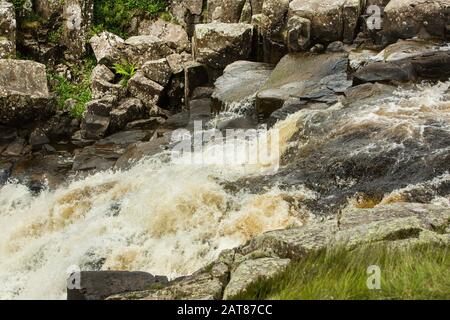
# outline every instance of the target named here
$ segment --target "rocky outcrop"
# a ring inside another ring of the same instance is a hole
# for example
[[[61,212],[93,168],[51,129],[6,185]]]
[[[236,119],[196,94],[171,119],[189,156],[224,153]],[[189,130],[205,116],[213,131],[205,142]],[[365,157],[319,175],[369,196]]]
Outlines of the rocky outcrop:
[[[19,60],[9,60],[0,60],[0,124],[14,124],[37,119],[44,119],[50,115],[55,111],[55,102],[48,92],[46,69],[45,65],[31,61]]]
[[[0,59],[14,57],[16,52],[16,18],[14,5],[12,3],[5,1],[0,1]]]
[[[211,23],[209,24],[202,24],[196,25],[193,40],[193,51],[195,60],[215,70],[223,70],[226,66],[235,61],[249,59],[252,49],[253,29],[252,25],[239,23],[230,24],[224,23]]]
[[[427,37],[435,37],[445,39],[448,37],[448,16],[446,12],[450,7],[450,4],[448,0],[391,0],[387,5],[384,11],[385,18],[383,24],[383,32],[390,42],[400,39],[412,38],[416,36]]]

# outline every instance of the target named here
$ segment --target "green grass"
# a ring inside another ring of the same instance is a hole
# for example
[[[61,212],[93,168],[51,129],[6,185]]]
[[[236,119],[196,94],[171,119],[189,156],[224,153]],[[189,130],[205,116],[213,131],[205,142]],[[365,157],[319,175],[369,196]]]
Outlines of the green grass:
[[[341,248],[318,252],[301,261],[292,263],[286,271],[270,280],[260,280],[249,287],[247,292],[241,294],[233,298],[243,300],[369,300],[386,299],[395,300],[450,299],[450,248],[433,245],[415,247],[408,249],[390,249],[384,246],[375,246],[356,249],[352,251],[348,251]],[[368,277],[367,268],[372,265],[378,265],[381,269],[381,290],[369,290],[366,285]]]
[[[88,57],[81,66],[75,66],[72,70],[74,81],[70,81],[64,77],[56,75],[49,76],[55,81],[56,85],[53,89],[57,94],[58,98],[58,105],[61,109],[64,107],[66,100],[73,99],[77,102],[71,111],[72,117],[78,118],[82,116],[85,110],[85,104],[92,100],[91,83],[91,73],[96,64],[94,57]]]
[[[138,15],[144,15],[151,18],[167,10],[167,0],[94,0],[94,26],[92,30],[93,33],[98,33],[105,30],[112,32],[124,38],[128,38],[128,26],[133,16]]]

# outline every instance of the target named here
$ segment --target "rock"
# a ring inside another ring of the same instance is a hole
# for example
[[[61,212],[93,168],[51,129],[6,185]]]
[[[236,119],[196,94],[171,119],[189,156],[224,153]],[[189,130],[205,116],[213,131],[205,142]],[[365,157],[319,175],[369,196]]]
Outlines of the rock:
[[[256,94],[267,80],[272,72],[273,66],[268,64],[245,61],[237,61],[227,66],[224,71],[224,74],[216,80],[214,92],[212,96],[213,102],[213,112],[228,111],[245,111],[244,108],[253,112],[256,98]]]
[[[380,82],[399,81],[404,82],[421,80],[425,79],[442,80],[447,80],[450,76],[450,51],[439,51],[425,53],[416,55],[409,55],[409,58],[398,60],[395,58],[391,58],[389,62],[376,62],[368,65],[356,72],[354,76],[354,83],[359,84],[369,82]]]
[[[339,40],[349,42],[353,40],[359,16],[362,8],[359,0],[332,0],[324,2],[319,0],[292,0],[289,5],[289,15],[304,18],[309,20],[311,24],[311,40],[314,42],[328,43]]]
[[[45,119],[55,111],[55,103],[54,98],[49,95],[47,83],[46,67],[42,64],[31,61],[19,60],[0,60],[0,123],[8,124],[21,123],[36,119]]]
[[[122,60],[125,60],[134,65],[138,69],[142,67],[147,61],[158,60],[163,58],[174,53],[174,50],[162,39],[153,36],[147,35],[143,35],[139,36],[135,36],[128,39],[123,43],[119,44],[119,49],[122,54]]]
[[[194,100],[198,99],[211,98],[212,95],[214,91],[214,88],[212,87],[201,87],[201,86],[194,89],[191,95],[191,98]]]
[[[347,69],[348,63],[347,54],[341,53],[328,53],[320,55],[316,55],[307,53],[301,53],[297,54],[289,54],[284,57],[275,68],[267,81],[257,94],[256,103],[257,113],[264,117],[268,117],[275,111],[281,108],[288,99],[295,98],[320,102],[327,102],[331,103],[336,102],[335,94],[340,94],[347,88],[351,86],[351,81],[347,81]]]
[[[125,41],[123,39],[116,35],[107,31],[105,31],[97,35],[96,35],[89,40],[90,44],[97,60],[98,64],[104,64],[112,66],[115,62],[120,62],[121,56],[120,50],[118,48],[119,44],[121,44]]]
[[[166,120],[164,118],[160,117],[153,117],[148,119],[138,120],[130,122],[127,124],[125,129],[128,130],[142,129],[149,130],[155,130],[159,127],[164,124]]]
[[[194,25],[200,23],[204,20],[203,14],[204,0],[172,0],[170,10],[176,21],[185,28],[189,36],[192,37],[194,30]]]
[[[154,276],[148,273],[140,272],[105,271],[104,271],[84,271],[77,274],[72,274],[68,280],[68,287],[70,288],[75,287],[75,289],[67,289],[67,300],[103,300],[112,295],[134,291],[144,290],[156,285],[165,285],[168,281],[166,277]],[[78,277],[80,281],[80,288],[76,288],[77,283]]]
[[[63,6],[63,12],[62,16],[63,22],[63,29],[61,42],[67,47],[70,56],[76,59],[82,57],[86,52],[86,42],[93,23],[94,9],[94,0],[65,0]]]
[[[140,70],[128,81],[128,87],[129,91],[133,97],[140,99],[146,107],[150,109],[158,103],[160,98],[164,91],[164,87],[154,81],[147,78],[142,70]]]
[[[133,163],[145,157],[150,157],[158,154],[162,152],[169,147],[170,139],[167,135],[163,137],[159,138],[146,142],[137,143],[133,145],[131,145],[117,161],[115,165],[116,168],[123,169],[129,168]]]
[[[38,150],[48,143],[50,143],[50,141],[46,135],[42,130],[37,129],[33,131],[30,136],[29,143],[31,146],[33,150]]]
[[[226,24],[228,23],[212,23],[208,24],[202,24],[196,25],[193,40],[193,46],[194,58],[199,62],[206,65],[211,68],[221,70],[231,63],[238,60],[244,60],[250,57],[252,47],[253,29],[252,25],[240,23]]]
[[[343,43],[340,41],[336,41],[329,44],[326,50],[329,52],[345,52],[345,50],[344,43]]]
[[[383,33],[388,39],[391,42],[401,39],[412,38],[416,36],[429,37],[436,37],[442,39],[446,39],[446,29],[448,22],[445,10],[450,5],[448,0],[391,0],[384,10]]]
[[[300,17],[295,16],[288,19],[287,30],[287,40],[286,38],[288,50],[291,52],[306,51],[310,45],[311,37],[311,20]]]
[[[187,53],[182,53],[180,54],[176,53],[170,55],[166,57],[166,59],[172,71],[172,73],[176,75],[181,73],[184,72],[184,67],[186,63],[192,61],[193,59],[192,55]]]
[[[110,114],[110,124],[109,131],[114,133],[119,131],[125,128],[128,123],[138,120],[145,119],[148,115],[148,109],[146,109],[140,100],[135,98],[127,98],[120,102],[118,107],[113,109]]]
[[[24,139],[19,137],[9,144],[7,148],[3,151],[2,155],[5,156],[12,157],[16,157],[20,156],[24,153],[25,147],[25,141]]]
[[[93,99],[100,99],[108,95],[116,96],[118,100],[126,96],[127,92],[127,88],[119,84],[111,83],[114,81],[115,77],[114,73],[108,68],[104,65],[100,64],[93,69],[91,77],[92,83],[91,82],[92,96]]]
[[[110,136],[95,143],[94,145],[86,147],[81,151],[76,153],[74,158],[72,170],[76,171],[93,170],[99,171],[100,170],[107,170],[113,167],[118,159],[123,155],[129,146],[141,141],[147,141],[150,137],[150,133],[146,131],[138,130],[134,131],[123,131]]]
[[[16,50],[16,17],[14,5],[11,2],[1,1],[0,4],[0,59],[7,58],[11,58],[15,56]]]
[[[187,108],[189,105],[189,101],[191,98],[192,94],[196,88],[206,86],[210,83],[208,71],[205,65],[199,63],[194,61],[190,62],[185,64],[184,69],[185,70],[184,75],[184,83],[185,81],[184,90],[185,101]]]
[[[290,262],[289,259],[263,258],[260,259],[243,261],[234,271],[232,271],[230,280],[224,291],[223,299],[227,300],[241,293],[244,293],[249,285],[261,279],[269,279],[280,273],[286,269]]]
[[[156,82],[165,88],[167,86],[171,78],[172,74],[172,70],[169,64],[165,58],[163,59],[155,60],[146,62],[142,67],[142,71],[147,78],[151,80]]]
[[[268,123],[271,126],[275,125],[278,121],[280,121],[285,120],[288,116],[297,112],[305,108],[309,107],[307,101],[301,100],[297,98],[291,98],[293,99],[289,99],[284,103],[282,107],[271,114]]]
[[[169,22],[162,19],[158,19],[155,21],[151,21],[147,20],[140,23],[139,28],[138,35],[149,35],[162,40],[171,48],[175,51],[179,53],[190,49],[190,43],[188,35],[185,30],[181,25]]]
[[[83,139],[92,140],[98,140],[105,136],[111,122],[110,115],[114,107],[114,102],[107,98],[102,99],[94,100],[86,104],[86,111],[81,124],[82,136]]]
[[[247,0],[207,0],[207,13],[209,22],[213,22],[236,23],[241,21],[242,11]]]

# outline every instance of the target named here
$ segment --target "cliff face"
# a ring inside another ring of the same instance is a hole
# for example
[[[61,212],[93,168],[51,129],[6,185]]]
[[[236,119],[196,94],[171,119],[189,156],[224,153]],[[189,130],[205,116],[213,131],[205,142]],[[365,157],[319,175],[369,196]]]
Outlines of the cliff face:
[[[132,297],[165,298],[228,298],[240,292],[257,276],[278,274],[293,259],[341,241],[351,246],[388,240],[397,243],[428,241],[448,244],[448,229],[450,153],[450,121],[448,113],[450,66],[449,26],[450,1],[364,0],[171,0],[120,1],[70,0],[0,1],[0,209],[8,213],[0,218],[11,220],[12,212],[20,212],[28,217],[19,230],[31,230],[35,240],[65,246],[59,242],[69,236],[68,227],[83,230],[83,218],[90,217],[108,229],[110,219],[121,219],[127,215],[140,221],[136,212],[141,212],[152,222],[113,224],[110,238],[73,257],[91,272],[108,268],[135,269],[175,276],[190,274],[208,263],[216,262],[192,276],[169,283],[162,277],[165,289],[147,291]],[[204,141],[189,155],[175,163],[170,156],[175,148],[174,137],[185,136],[184,142],[196,139],[199,121],[203,124],[201,136],[220,136],[228,130],[250,130],[268,128],[269,142],[278,141],[276,154],[269,155],[264,163],[245,163],[253,155],[262,153],[251,134],[242,140],[251,151],[248,157],[225,144],[224,150],[208,149]],[[1,240],[17,249],[27,232],[14,234],[8,229]],[[159,263],[153,262],[157,250],[166,245],[174,250]],[[0,249],[0,261],[15,261],[15,251]],[[200,158],[202,163],[180,169],[179,165]],[[139,289],[150,279],[138,274]],[[12,187],[18,199],[2,195]],[[104,242],[119,247],[115,253],[103,246]],[[38,282],[40,270],[26,275]],[[43,206],[41,197],[48,192],[50,201]],[[131,291],[133,285],[122,283],[119,287]],[[22,287],[12,291],[34,295]],[[158,195],[164,204],[149,199]],[[61,294],[57,285],[49,293]],[[293,228],[262,235],[266,231]],[[27,214],[38,210],[39,218]],[[108,291],[101,298],[120,292]],[[128,203],[132,197],[137,203],[136,207]],[[229,164],[231,158],[243,161]],[[197,199],[194,190],[204,195]]]

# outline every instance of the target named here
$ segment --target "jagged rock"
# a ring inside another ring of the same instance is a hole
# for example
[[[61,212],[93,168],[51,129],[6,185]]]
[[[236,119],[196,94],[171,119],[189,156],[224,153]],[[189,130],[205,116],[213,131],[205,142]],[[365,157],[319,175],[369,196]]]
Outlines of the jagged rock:
[[[176,75],[182,73],[184,70],[184,65],[190,61],[194,60],[193,59],[192,55],[187,53],[183,53],[179,54],[175,53],[170,55],[166,57],[166,59],[172,71],[172,73]]]
[[[47,83],[46,67],[42,64],[32,61],[4,59],[6,60],[0,60],[0,123],[7,124],[21,123],[35,119],[45,119],[55,111],[55,99],[49,95]]]
[[[76,287],[73,289],[67,289],[67,300],[103,300],[112,295],[138,290],[144,290],[154,285],[165,285],[168,281],[166,277],[158,276],[154,276],[148,273],[140,272],[105,271],[92,271],[90,272],[84,271],[77,274],[72,274],[68,280],[68,288]],[[76,288],[78,284],[80,287]]]
[[[148,115],[148,111],[139,99],[131,98],[127,98],[120,102],[118,107],[113,109],[110,114],[110,123],[109,132],[116,132],[125,128],[128,123],[146,118]]]
[[[118,100],[126,96],[127,92],[127,88],[119,84],[113,83],[115,76],[113,72],[108,68],[104,65],[100,64],[93,69],[91,77],[92,81],[91,86],[93,99],[100,99],[107,95],[111,95],[117,97]]]
[[[262,87],[257,96],[256,105],[258,113],[265,117],[269,117],[272,113],[282,107],[289,98],[299,98],[319,102],[336,102],[335,94],[344,92],[346,88],[351,87],[351,81],[347,80],[347,72],[348,61],[347,54],[341,53],[329,53],[320,55],[316,55],[307,53],[291,54],[285,56],[276,67],[267,81]]]
[[[229,282],[225,289],[223,297],[226,300],[246,291],[247,287],[258,280],[263,279],[269,279],[285,270],[290,263],[290,259],[264,258],[244,261],[235,270],[231,272],[231,277]]]
[[[241,19],[242,13],[246,0],[207,0],[207,7],[208,21],[211,22],[238,23]]]
[[[169,55],[174,53],[174,51],[165,40],[153,36],[147,35],[143,35],[139,36],[136,36],[129,38],[123,43],[118,46],[120,51],[122,54],[122,59],[124,59],[138,68],[142,67],[147,61],[156,60],[162,59]]]
[[[310,45],[311,35],[311,20],[300,17],[295,16],[288,19],[287,30],[287,46],[289,51],[291,52],[306,51]]]
[[[227,66],[224,71],[224,74],[216,80],[214,92],[212,96],[213,102],[212,108],[214,112],[219,112],[223,110],[244,111],[236,109],[237,107],[241,108],[244,107],[250,111],[254,111],[254,106],[256,98],[256,94],[269,77],[273,69],[272,65],[261,63],[245,61],[237,61]]]
[[[205,65],[199,63],[194,61],[190,61],[184,65],[184,90],[185,102],[188,107],[189,105],[189,101],[191,98],[192,94],[196,88],[205,86],[209,84],[209,78],[208,71]]]
[[[98,63],[101,64],[112,65],[113,63],[120,62],[121,54],[117,46],[125,41],[115,34],[105,31],[97,35],[96,35],[89,40],[90,44],[95,55]]]
[[[114,99],[108,96],[107,98],[94,100],[86,104],[86,111],[81,124],[82,136],[83,139],[92,140],[98,140],[102,138],[106,133],[109,127],[111,121],[110,116],[111,112],[114,107]]]
[[[13,4],[5,1],[0,1],[0,59],[7,58],[11,58],[15,56],[16,48],[16,20],[15,9]]]
[[[147,78],[156,82],[160,84],[161,86],[166,87],[170,80],[172,75],[172,70],[169,64],[165,58],[156,60],[146,62],[142,67],[142,71]]]
[[[20,137],[18,137],[6,147],[2,154],[3,156],[12,157],[16,157],[21,156],[24,152],[26,143],[24,139]]]
[[[143,71],[139,70],[128,82],[128,88],[132,96],[141,100],[144,104],[149,109],[157,104],[164,90],[164,87],[146,77]]]
[[[193,49],[195,60],[213,69],[222,69],[232,62],[239,60],[244,60],[250,57],[252,47],[253,29],[252,25],[239,23],[230,24],[224,23],[212,23],[208,24],[202,24],[196,25],[193,41]]]
[[[94,0],[65,0],[63,4],[63,14],[62,12],[63,28],[62,37],[61,41],[68,49],[67,53],[74,58],[81,58],[86,52],[86,41],[92,26],[94,13]]]
[[[125,129],[128,130],[142,129],[149,130],[155,130],[159,127],[164,124],[166,120],[164,118],[160,117],[151,117],[151,118],[140,120],[133,121],[128,123],[127,124]]]
[[[202,23],[203,19],[203,12],[204,0],[172,0],[170,10],[177,22],[181,24],[186,30],[186,31],[191,38],[194,31],[195,24]]]
[[[39,129],[36,129],[30,134],[29,143],[31,146],[33,150],[38,150],[48,143],[50,143],[50,141],[49,139],[43,131]]]
[[[383,31],[384,35],[391,41],[402,39],[411,38],[416,36],[446,38],[447,34],[446,28],[448,23],[448,18],[446,15],[445,10],[449,8],[450,4],[448,0],[391,0],[384,10]]]
[[[145,21],[140,23],[139,28],[138,35],[149,35],[157,38],[163,41],[168,44],[168,46],[177,52],[180,53],[189,49],[190,47],[190,43],[188,35],[183,27],[177,24],[165,21],[163,19],[159,19],[155,21]]]

